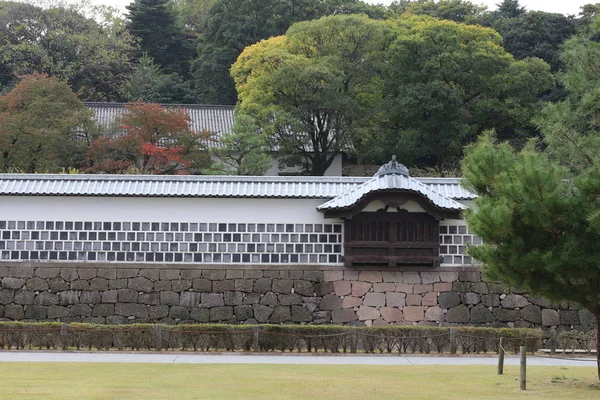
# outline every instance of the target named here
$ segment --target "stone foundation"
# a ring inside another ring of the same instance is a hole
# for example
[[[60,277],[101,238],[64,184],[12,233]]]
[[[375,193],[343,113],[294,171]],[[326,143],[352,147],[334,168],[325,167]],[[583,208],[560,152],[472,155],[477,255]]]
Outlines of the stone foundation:
[[[263,265],[243,268],[184,265],[175,269],[171,266],[142,264],[66,264],[17,263],[0,266],[0,319],[5,320],[116,323],[141,322],[184,323],[220,322],[227,323],[297,323],[371,325],[405,324],[420,325],[469,325],[499,327],[538,327],[560,329],[588,329],[596,325],[596,318],[589,312],[569,303],[554,304],[547,300],[512,291],[504,286],[484,281],[478,268],[405,269],[389,271],[368,269],[362,270],[317,266],[268,267]]]

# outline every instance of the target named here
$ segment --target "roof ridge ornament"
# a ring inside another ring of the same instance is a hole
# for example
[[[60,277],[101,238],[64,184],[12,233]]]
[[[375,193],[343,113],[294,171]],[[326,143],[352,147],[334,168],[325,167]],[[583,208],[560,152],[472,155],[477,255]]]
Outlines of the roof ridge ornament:
[[[391,174],[398,174],[409,177],[409,171],[407,167],[400,163],[396,159],[396,155],[393,155],[391,161],[381,166],[374,176],[376,177],[379,176]]]

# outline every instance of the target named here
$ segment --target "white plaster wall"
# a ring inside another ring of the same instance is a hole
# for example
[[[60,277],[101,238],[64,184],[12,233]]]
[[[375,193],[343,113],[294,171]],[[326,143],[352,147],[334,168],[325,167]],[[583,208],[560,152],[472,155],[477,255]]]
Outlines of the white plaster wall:
[[[324,203],[328,199],[262,199],[240,198],[145,198],[123,197],[69,197],[47,196],[0,196],[0,220],[79,221],[90,221],[109,222],[113,221],[184,222],[193,222],[250,223],[254,222],[275,223],[333,223],[342,221],[338,219],[324,219],[323,214],[315,210],[317,206]]]

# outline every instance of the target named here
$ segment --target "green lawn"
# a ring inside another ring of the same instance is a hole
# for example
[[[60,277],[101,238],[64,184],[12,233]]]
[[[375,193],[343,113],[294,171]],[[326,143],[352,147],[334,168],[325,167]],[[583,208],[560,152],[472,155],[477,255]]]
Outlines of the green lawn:
[[[495,366],[347,366],[219,364],[138,364],[106,363],[0,363],[0,398],[5,399],[259,399],[341,399],[345,400],[392,399],[553,399],[600,399],[600,389],[596,386],[595,367],[528,367],[528,390],[524,392],[518,389],[518,367],[505,367],[505,375],[497,376]]]

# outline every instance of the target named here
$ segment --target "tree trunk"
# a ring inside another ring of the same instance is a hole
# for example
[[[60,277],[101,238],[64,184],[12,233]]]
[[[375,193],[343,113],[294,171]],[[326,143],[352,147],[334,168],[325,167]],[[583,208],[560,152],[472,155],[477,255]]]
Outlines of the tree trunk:
[[[591,312],[596,316],[597,320],[596,329],[597,327],[596,339],[597,337],[596,345],[597,367],[597,372],[599,381],[600,379],[600,309],[591,310]]]

